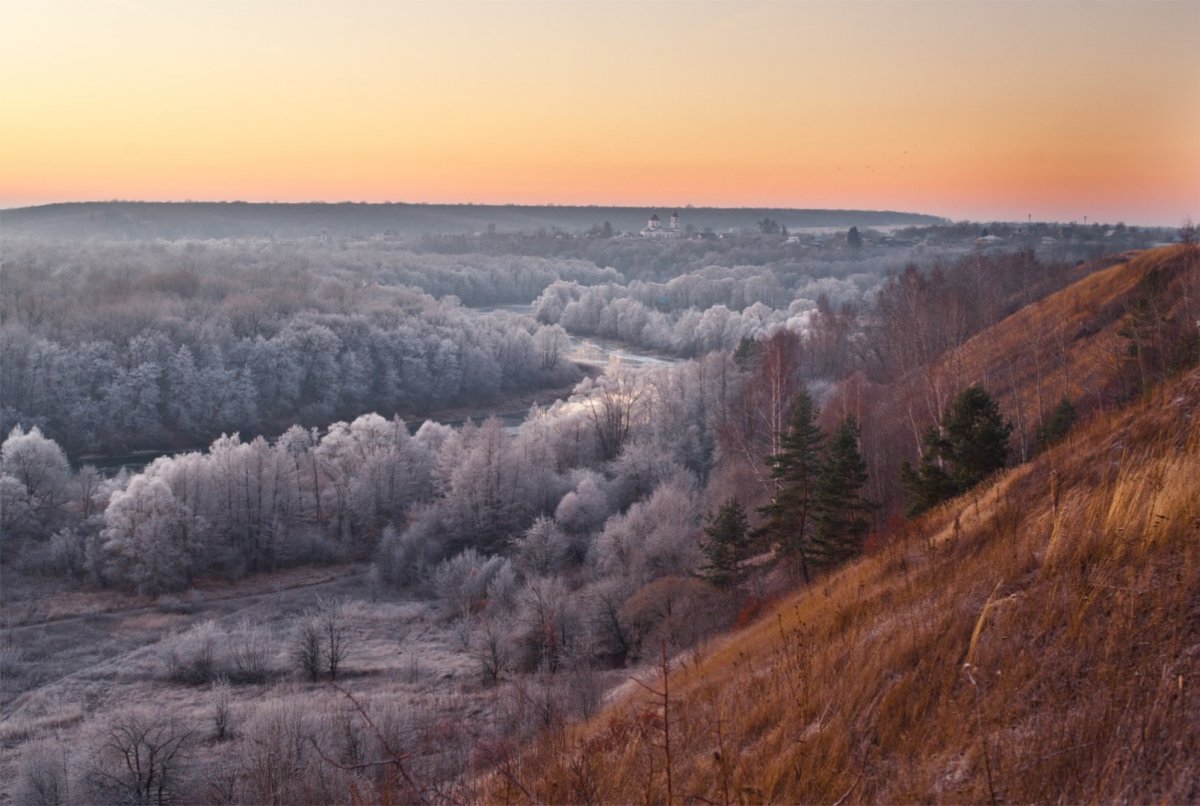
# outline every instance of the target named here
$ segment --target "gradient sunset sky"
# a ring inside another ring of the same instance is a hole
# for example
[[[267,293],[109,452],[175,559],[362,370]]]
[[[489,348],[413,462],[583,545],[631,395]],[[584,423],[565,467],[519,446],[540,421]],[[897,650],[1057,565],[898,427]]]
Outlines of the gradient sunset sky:
[[[1200,216],[1200,0],[1181,2],[514,2],[474,0],[427,2],[195,0],[0,0],[0,206],[101,199],[449,202],[817,207],[909,210],[970,219],[1100,220],[1172,225]]]

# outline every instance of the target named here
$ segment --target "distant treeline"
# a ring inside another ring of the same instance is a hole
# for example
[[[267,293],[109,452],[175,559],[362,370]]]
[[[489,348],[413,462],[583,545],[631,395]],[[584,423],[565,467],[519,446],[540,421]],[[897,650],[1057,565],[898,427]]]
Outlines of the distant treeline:
[[[314,236],[353,237],[439,233],[487,232],[490,226],[496,230],[528,232],[561,230],[576,234],[608,222],[615,231],[640,231],[655,208],[639,207],[557,206],[326,203],[162,202],[110,201],[50,204],[2,211],[3,227],[7,235],[76,239],[117,239],[261,237],[290,238]],[[940,223],[945,220],[931,215],[886,211],[761,209],[741,208],[680,208],[681,222],[699,229],[757,229],[760,221],[768,218],[790,228],[907,225],[915,226]],[[660,215],[670,214],[675,208],[658,208]]]

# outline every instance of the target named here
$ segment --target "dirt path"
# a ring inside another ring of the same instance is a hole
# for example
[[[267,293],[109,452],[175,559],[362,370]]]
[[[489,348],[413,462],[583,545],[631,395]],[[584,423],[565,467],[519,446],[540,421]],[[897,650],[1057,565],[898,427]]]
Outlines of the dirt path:
[[[203,595],[194,605],[194,610],[189,611],[201,616],[213,605],[308,588],[329,585],[352,577],[365,576],[367,572],[366,566],[357,564],[350,566],[336,566],[316,580],[295,582],[281,585],[277,583],[267,590],[234,591],[219,595],[206,595],[203,588],[194,588]],[[125,618],[144,614],[166,612],[161,604],[146,604],[128,608],[58,615],[43,620],[4,625],[2,629],[5,637],[16,635],[24,631],[83,622],[91,622],[103,618]],[[181,599],[182,606],[191,607],[191,603]],[[222,588],[210,588],[217,591]]]

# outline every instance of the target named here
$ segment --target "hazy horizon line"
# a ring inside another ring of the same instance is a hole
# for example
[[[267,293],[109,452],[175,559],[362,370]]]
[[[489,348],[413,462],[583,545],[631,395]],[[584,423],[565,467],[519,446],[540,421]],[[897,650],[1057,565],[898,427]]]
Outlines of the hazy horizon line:
[[[914,209],[908,210],[889,208],[851,207],[804,207],[769,205],[640,204],[622,203],[504,202],[472,201],[332,200],[324,199],[296,200],[209,199],[94,198],[90,199],[65,199],[27,204],[12,204],[0,202],[0,212],[7,212],[64,205],[107,204],[157,204],[268,205],[289,206],[318,205],[339,206],[344,205],[377,206],[527,208],[606,209],[683,210],[689,209],[743,211],[752,210],[811,211],[834,211],[888,213],[929,216],[953,223],[969,222],[988,223],[1023,223],[1029,219],[996,217],[960,217]],[[1184,213],[1176,223],[1148,223],[1140,221],[1129,225],[1166,229],[1175,228],[1188,222],[1188,216]],[[1034,223],[1049,224],[1080,224],[1079,219],[1036,219]],[[1086,224],[1121,223],[1126,219],[1114,219],[1113,223],[1100,218]]]
[[[298,205],[315,204],[338,205],[377,205],[488,207],[547,207],[568,208],[659,209],[760,210],[835,211],[890,212],[950,218],[940,214],[896,209],[860,207],[806,207],[771,204],[752,205],[740,204],[660,204],[542,202],[441,201],[361,200],[345,199],[337,200],[319,199],[301,200],[196,199],[111,198],[105,199],[69,199],[23,204],[0,203],[0,210],[26,209],[71,204],[251,204]]]

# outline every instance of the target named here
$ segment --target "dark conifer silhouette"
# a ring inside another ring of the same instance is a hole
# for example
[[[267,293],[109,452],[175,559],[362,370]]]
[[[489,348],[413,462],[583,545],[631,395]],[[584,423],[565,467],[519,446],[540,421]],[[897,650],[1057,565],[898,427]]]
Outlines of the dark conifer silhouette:
[[[1046,422],[1037,429],[1036,436],[1039,449],[1044,449],[1064,438],[1074,424],[1076,417],[1076,411],[1069,398],[1064,395]]]
[[[996,403],[982,387],[975,384],[959,394],[943,417],[941,428],[929,428],[924,436],[925,451],[917,469],[905,462],[901,471],[901,479],[909,494],[908,513],[915,516],[939,503],[965,491],[1005,465],[1012,425],[1004,420]]]
[[[730,498],[708,522],[701,545],[706,561],[696,572],[697,576],[720,588],[730,588],[742,581],[745,576],[744,564],[750,549],[747,514],[737,498]]]
[[[788,429],[780,442],[780,452],[766,457],[777,487],[772,501],[758,510],[767,519],[755,534],[776,546],[778,555],[794,563],[807,581],[811,575],[805,554],[807,537],[812,527],[811,520],[816,483],[821,470],[821,451],[824,435],[816,424],[816,415],[811,399],[803,389],[793,400]]]
[[[812,534],[807,551],[811,564],[818,567],[833,567],[841,564],[859,554],[868,526],[866,515],[873,506],[862,497],[862,490],[867,481],[867,468],[859,450],[860,429],[854,416],[847,416],[834,433],[816,485],[814,501]]]

